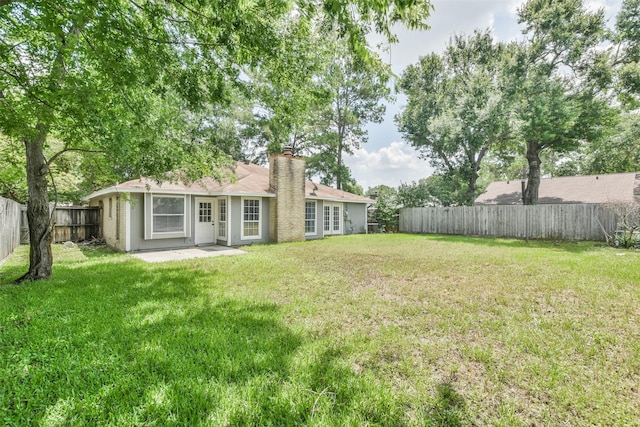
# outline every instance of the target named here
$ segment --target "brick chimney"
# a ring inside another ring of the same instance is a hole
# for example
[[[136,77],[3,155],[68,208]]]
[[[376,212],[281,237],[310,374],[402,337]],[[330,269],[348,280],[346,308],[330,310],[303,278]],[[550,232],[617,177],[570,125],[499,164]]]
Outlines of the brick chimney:
[[[303,241],[305,237],[305,159],[293,156],[291,147],[285,147],[283,153],[279,155],[274,155],[269,158],[269,178],[270,186],[276,196],[270,200],[269,238],[271,242],[279,243],[284,242]]]

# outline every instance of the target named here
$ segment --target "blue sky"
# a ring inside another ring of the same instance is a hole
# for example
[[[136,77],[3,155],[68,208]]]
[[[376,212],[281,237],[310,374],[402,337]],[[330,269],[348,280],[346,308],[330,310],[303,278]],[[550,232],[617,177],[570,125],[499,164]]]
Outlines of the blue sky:
[[[471,34],[474,29],[490,29],[495,39],[499,41],[509,41],[521,37],[521,29],[518,25],[516,12],[518,7],[523,4],[525,0],[433,0],[434,10],[428,22],[432,29],[427,31],[413,32],[400,27],[396,31],[401,42],[392,46],[389,52],[382,54],[382,59],[390,63],[395,74],[399,76],[408,65],[416,63],[420,57],[433,52],[441,52],[453,34]],[[432,172],[427,160],[418,159],[418,154],[411,146],[404,142],[394,123],[394,118],[406,101],[404,97],[396,94],[396,101],[388,104],[384,121],[379,124],[371,124],[367,127],[370,141],[345,159],[345,163],[351,168],[353,176],[364,189],[382,184],[397,187],[402,182],[411,182],[429,176]],[[584,0],[587,7],[595,9],[604,8],[608,18],[613,21],[620,7],[621,0]],[[382,40],[372,37],[370,40],[373,46]]]

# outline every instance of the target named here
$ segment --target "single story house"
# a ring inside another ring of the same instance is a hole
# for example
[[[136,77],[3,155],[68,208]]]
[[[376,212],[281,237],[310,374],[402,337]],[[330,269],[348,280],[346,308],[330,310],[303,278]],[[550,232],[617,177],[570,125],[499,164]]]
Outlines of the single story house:
[[[234,170],[237,180],[217,181],[208,177],[188,185],[183,183],[159,183],[150,179],[133,180],[98,191],[88,196],[89,205],[102,207],[101,231],[107,244],[120,251],[136,251],[209,245],[235,246],[256,243],[301,241],[325,236],[367,232],[367,208],[374,200],[305,180],[305,160],[293,155],[286,149],[284,154],[272,156],[269,160],[269,169],[250,163],[237,162]]]
[[[538,204],[602,204],[612,202],[629,202],[640,201],[640,172],[625,173],[547,178],[542,178],[540,182]],[[492,182],[483,193],[476,198],[475,205],[514,205],[523,203],[522,193],[523,189],[523,182],[519,180]]]

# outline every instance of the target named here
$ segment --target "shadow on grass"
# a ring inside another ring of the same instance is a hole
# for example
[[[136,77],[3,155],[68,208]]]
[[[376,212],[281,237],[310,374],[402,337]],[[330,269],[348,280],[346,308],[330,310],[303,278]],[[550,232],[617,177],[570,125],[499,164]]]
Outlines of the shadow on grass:
[[[506,238],[481,237],[471,236],[445,235],[430,235],[424,235],[428,240],[455,243],[464,243],[488,247],[499,247],[527,249],[539,249],[543,248],[557,250],[561,250],[574,253],[579,253],[592,251],[596,248],[606,246],[604,242],[582,241],[584,242],[566,241],[542,240],[536,240],[530,239],[528,242],[522,238],[522,240]]]
[[[470,422],[466,413],[464,398],[456,391],[451,383],[442,383],[436,386],[436,397],[428,412],[426,419],[425,425],[431,426],[454,427],[466,425]]]
[[[87,266],[57,264],[53,280],[4,289],[16,295],[17,307],[9,317],[14,319],[13,327],[1,329],[3,362],[23,374],[11,377],[7,371],[2,373],[2,390],[10,390],[0,405],[2,419],[21,425],[47,423],[53,420],[76,423],[161,424],[173,418],[181,424],[200,424],[218,413],[250,420],[257,414],[242,411],[241,401],[254,400],[244,395],[258,378],[264,384],[251,392],[267,398],[288,374],[289,358],[302,341],[280,321],[277,307],[271,304],[254,304],[226,299],[216,294],[216,275],[177,267],[147,268],[140,262],[96,263]],[[211,283],[213,295],[206,293],[202,281]],[[90,254],[108,258],[110,254],[100,251]],[[235,392],[226,393],[231,388],[239,395],[227,402]]]
[[[386,395],[370,398],[371,385],[339,364],[340,351],[324,351],[317,357],[304,348],[314,345],[285,325],[278,305],[224,297],[225,272],[209,271],[184,264],[152,266],[103,251],[88,251],[95,260],[84,262],[56,263],[52,280],[17,286],[0,287],[0,388],[0,420],[7,425],[101,425],[300,425],[321,418],[330,424],[341,424],[344,419],[361,422],[389,420],[396,424],[402,419],[402,406]]]
[[[53,273],[55,276],[60,258],[64,259],[63,263],[69,264],[80,263],[98,258],[101,260],[111,259],[116,260],[121,259],[123,253],[119,253],[105,245],[86,245],[78,244],[69,251],[63,249],[63,244],[52,244],[53,256]],[[11,285],[29,269],[29,244],[23,244],[17,248],[15,252],[8,258],[6,264],[0,265],[0,286],[5,285]]]
[[[407,425],[406,411],[407,403],[401,395],[397,394],[386,384],[380,381],[373,372],[357,375],[347,366],[343,362],[348,359],[343,354],[344,350],[329,342],[327,347],[316,355],[313,362],[306,372],[308,385],[311,389],[319,391],[314,407],[313,414],[321,425],[367,425],[398,426]],[[344,415],[342,419],[337,422],[326,415],[332,413]]]
[[[76,246],[84,256],[88,258],[96,258],[117,257],[121,257],[123,254],[105,245],[85,245],[81,243]]]

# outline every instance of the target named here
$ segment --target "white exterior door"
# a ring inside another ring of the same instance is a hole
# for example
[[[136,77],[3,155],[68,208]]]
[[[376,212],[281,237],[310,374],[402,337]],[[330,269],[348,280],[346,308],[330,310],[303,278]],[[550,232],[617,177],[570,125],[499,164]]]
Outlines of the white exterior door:
[[[215,243],[216,228],[215,227],[215,198],[203,198],[197,197],[195,200],[195,232],[194,241],[196,245],[209,244]]]
[[[342,204],[333,204],[325,203],[323,207],[323,227],[324,235],[342,234],[342,226],[343,222],[342,215]]]

